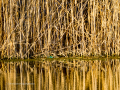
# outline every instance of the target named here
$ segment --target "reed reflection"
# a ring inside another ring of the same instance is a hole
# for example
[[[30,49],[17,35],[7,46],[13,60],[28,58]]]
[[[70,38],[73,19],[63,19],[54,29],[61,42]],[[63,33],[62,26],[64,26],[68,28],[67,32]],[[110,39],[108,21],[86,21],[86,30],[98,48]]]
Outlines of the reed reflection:
[[[59,61],[55,60],[51,61],[22,61],[16,62],[18,61],[10,62],[0,62],[0,90],[120,90],[120,60],[116,59],[115,61],[114,59],[110,60],[102,61],[104,60],[97,60],[91,61],[72,59],[74,60],[66,61]]]

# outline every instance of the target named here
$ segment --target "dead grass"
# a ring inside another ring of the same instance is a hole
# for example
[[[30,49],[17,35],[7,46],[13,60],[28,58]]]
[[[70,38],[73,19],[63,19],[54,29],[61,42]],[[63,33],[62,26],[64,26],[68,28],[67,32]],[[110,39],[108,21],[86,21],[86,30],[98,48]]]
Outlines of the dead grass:
[[[115,55],[120,55],[120,5],[119,0],[80,0],[48,0],[44,1],[40,0],[1,0],[0,3],[0,8],[1,6],[0,13],[0,24],[0,53],[1,58],[3,58],[7,56],[9,58],[13,57],[22,58],[28,58],[32,56],[39,56],[42,54],[46,55],[44,56],[49,56],[50,54],[66,56],[67,57],[69,53],[73,56],[84,56],[99,55],[97,56],[104,55],[110,56]]]

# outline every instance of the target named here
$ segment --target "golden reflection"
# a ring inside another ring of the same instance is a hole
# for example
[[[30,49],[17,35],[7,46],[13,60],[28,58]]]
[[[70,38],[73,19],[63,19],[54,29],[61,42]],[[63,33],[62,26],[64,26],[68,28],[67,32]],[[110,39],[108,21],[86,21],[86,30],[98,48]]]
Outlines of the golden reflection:
[[[104,60],[99,60],[89,61],[73,59],[74,60],[66,61],[59,61],[55,60],[51,61],[24,61],[4,62],[0,62],[0,90],[120,90],[120,60],[116,59],[115,61],[114,59],[103,61]]]

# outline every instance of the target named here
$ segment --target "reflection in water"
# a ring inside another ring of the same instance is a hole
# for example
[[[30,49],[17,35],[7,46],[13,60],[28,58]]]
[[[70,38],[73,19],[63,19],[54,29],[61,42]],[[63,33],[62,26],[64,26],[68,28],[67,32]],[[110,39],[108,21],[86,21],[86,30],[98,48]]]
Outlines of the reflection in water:
[[[74,59],[69,61],[55,61],[57,60],[49,61],[23,61],[17,62],[19,61],[9,62],[0,62],[0,90],[120,90],[120,60],[108,60],[104,61],[100,60],[90,61],[78,60]]]

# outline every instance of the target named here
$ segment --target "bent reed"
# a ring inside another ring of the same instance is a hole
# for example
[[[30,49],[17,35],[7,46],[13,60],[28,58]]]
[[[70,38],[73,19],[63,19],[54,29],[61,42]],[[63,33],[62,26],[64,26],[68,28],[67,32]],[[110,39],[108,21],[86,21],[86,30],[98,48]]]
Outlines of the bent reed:
[[[118,0],[0,0],[0,8],[1,6],[0,13],[0,57],[1,59],[6,57],[9,58],[15,57],[20,58],[25,58],[41,56],[47,56],[51,55],[51,54],[55,56],[59,55],[66,56],[72,55],[75,56],[80,56],[101,55],[105,55],[109,56],[114,55],[120,55],[120,1]]]

